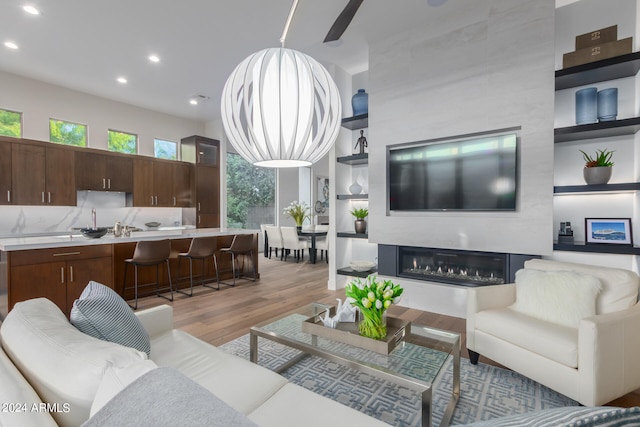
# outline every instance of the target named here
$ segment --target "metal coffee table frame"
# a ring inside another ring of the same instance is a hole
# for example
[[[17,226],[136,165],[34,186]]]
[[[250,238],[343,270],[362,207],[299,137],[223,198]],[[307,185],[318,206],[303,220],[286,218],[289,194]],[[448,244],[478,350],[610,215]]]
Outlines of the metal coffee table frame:
[[[382,379],[391,381],[415,390],[421,394],[422,427],[432,427],[432,404],[433,382],[445,371],[441,368],[431,383],[392,370],[376,364],[367,362],[317,346],[318,337],[311,334],[311,343],[306,343],[265,328],[279,320],[295,315],[295,313],[275,318],[260,325],[250,328],[250,360],[254,363],[258,363],[258,337],[270,340],[298,350],[303,352],[274,370],[279,373],[285,371],[309,355],[314,355],[375,376]],[[460,334],[441,330],[425,326],[412,324],[410,333],[405,336],[404,341],[424,347],[426,340],[432,340],[446,345],[442,352],[449,354],[442,366],[446,363],[449,357],[453,357],[453,368],[452,391],[450,399],[441,420],[440,427],[449,425],[460,394]],[[321,312],[328,306],[320,304],[311,304],[315,313]]]

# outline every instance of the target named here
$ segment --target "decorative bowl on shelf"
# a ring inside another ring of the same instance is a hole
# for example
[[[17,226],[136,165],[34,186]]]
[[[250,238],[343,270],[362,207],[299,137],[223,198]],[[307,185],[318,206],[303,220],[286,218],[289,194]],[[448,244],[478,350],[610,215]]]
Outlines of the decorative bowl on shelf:
[[[375,267],[376,263],[369,261],[355,260],[357,261],[352,261],[350,262],[350,266],[354,271],[361,272],[365,272],[370,270]]]
[[[162,224],[159,222],[155,222],[155,221],[153,222],[149,222],[145,223],[145,227],[146,226],[150,228],[156,228],[160,226]]]
[[[103,236],[108,233],[108,228],[104,227],[100,227],[95,229],[91,228],[84,228],[80,229],[80,231],[84,237],[89,238],[99,238]]]

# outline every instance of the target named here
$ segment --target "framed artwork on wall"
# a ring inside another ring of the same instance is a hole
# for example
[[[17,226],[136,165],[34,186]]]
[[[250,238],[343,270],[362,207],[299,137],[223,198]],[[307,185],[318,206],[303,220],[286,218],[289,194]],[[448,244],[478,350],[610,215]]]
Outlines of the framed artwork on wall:
[[[316,179],[316,200],[314,208],[316,214],[323,214],[328,212],[329,202],[329,177],[317,176]]]
[[[632,245],[633,241],[630,218],[585,218],[585,241],[589,244],[609,244]]]

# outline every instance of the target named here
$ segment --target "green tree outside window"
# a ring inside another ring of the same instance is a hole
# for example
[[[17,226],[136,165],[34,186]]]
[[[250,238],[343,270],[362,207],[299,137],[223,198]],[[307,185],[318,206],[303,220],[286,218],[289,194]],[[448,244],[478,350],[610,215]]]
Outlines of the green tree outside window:
[[[87,126],[85,125],[68,122],[54,119],[50,119],[50,141],[56,143],[82,147],[86,147],[87,143]]]
[[[154,154],[156,158],[160,158],[164,159],[175,160],[177,159],[177,143],[175,142],[158,139],[154,139]]]
[[[111,151],[124,153],[131,154],[137,154],[137,135],[118,131],[108,130],[108,150]]]
[[[21,124],[22,126],[22,113],[5,110],[0,109],[0,135],[15,137],[21,137],[22,133]]]
[[[227,153],[227,212],[228,226],[235,228],[259,228],[260,224],[275,223],[275,204],[276,182],[275,170],[270,168],[255,167],[243,159],[240,155],[233,153]]]

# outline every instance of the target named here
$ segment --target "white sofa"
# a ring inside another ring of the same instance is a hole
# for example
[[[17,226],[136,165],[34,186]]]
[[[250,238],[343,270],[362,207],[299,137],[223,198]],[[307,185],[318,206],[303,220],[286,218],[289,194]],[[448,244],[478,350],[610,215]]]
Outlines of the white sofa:
[[[510,284],[468,289],[467,336],[467,345],[472,363],[477,361],[478,355],[483,355],[587,406],[592,406],[605,404],[640,387],[640,306],[637,302],[640,279],[636,273],[626,270],[538,259],[526,261],[525,269],[560,272],[570,271],[597,277],[601,283],[602,288],[595,302],[595,315],[579,320],[576,328],[556,324],[515,311],[512,306],[516,301],[516,284]],[[567,310],[577,302],[569,298],[566,302]]]
[[[19,407],[0,412],[0,426],[78,426],[107,408],[118,413],[119,408],[109,408],[117,399],[109,400],[114,396],[122,395],[132,387],[125,387],[140,380],[158,367],[171,367],[204,388],[206,393],[214,395],[251,423],[263,426],[322,426],[333,425],[374,426],[387,424],[293,384],[274,372],[223,351],[173,327],[172,308],[164,305],[135,313],[150,336],[151,356],[132,348],[96,339],[77,330],[54,304],[42,297],[16,304],[0,327],[0,336],[4,352],[0,352],[0,402],[26,403],[26,411]],[[180,421],[180,416],[193,415],[194,408],[180,401],[181,396],[171,396],[169,402],[152,408],[142,404],[132,412],[146,422],[131,422],[135,425],[149,424],[149,416],[163,409]],[[164,425],[176,425],[175,421],[164,418]],[[217,425],[211,420],[205,420],[202,425]],[[135,404],[139,399],[130,399],[130,404]]]

